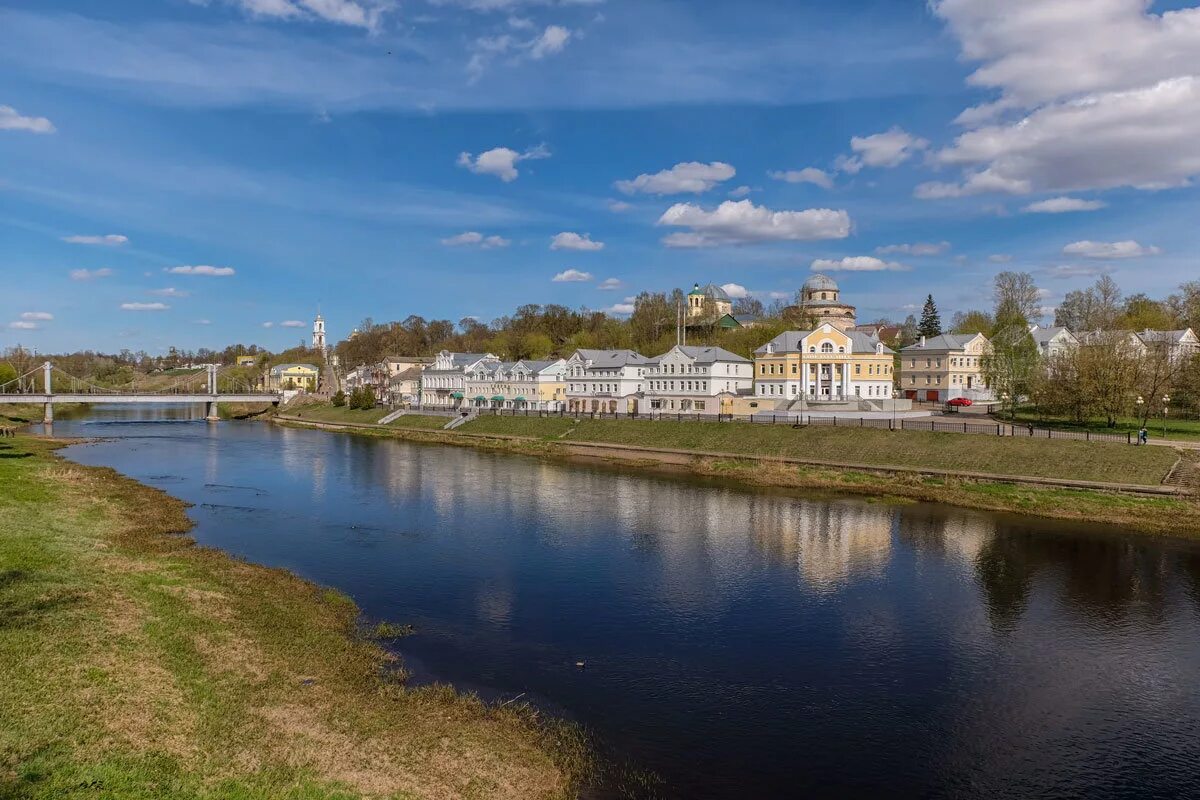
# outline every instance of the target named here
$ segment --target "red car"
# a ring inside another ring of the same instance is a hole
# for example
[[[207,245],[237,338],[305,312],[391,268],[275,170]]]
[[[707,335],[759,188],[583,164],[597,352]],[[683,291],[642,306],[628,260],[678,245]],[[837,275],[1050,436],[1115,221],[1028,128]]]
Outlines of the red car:
[[[955,397],[946,402],[948,406],[963,407],[971,406],[974,402],[971,399],[963,397]]]

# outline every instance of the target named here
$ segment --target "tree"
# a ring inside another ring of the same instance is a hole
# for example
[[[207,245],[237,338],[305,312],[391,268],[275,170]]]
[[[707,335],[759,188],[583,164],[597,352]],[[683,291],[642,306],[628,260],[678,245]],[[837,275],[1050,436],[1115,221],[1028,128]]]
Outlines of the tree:
[[[995,304],[994,315],[997,325],[1005,327],[1020,323],[1026,325],[1040,316],[1039,309],[1040,293],[1030,273],[1005,271],[995,275],[993,290]]]
[[[1171,330],[1175,321],[1166,305],[1150,298],[1144,294],[1139,293],[1130,296],[1126,299],[1123,313],[1119,321],[1119,327],[1128,330],[1140,331],[1145,330]]]
[[[345,407],[347,400],[345,393],[339,389],[331,398],[332,405],[336,407]]]
[[[904,347],[912,344],[917,341],[919,336],[917,320],[914,315],[909,314],[900,326],[899,347]]]
[[[765,310],[762,302],[756,298],[749,296],[736,299],[733,304],[733,313],[737,315],[750,315],[762,318],[765,314]]]
[[[929,294],[924,304],[920,321],[917,328],[920,335],[931,338],[942,334],[940,315],[931,293]]]
[[[1007,395],[1010,408],[1014,413],[1020,398],[1032,395],[1037,374],[1039,356],[1037,346],[1025,324],[1016,322],[993,332],[988,350],[980,361],[985,382],[999,395]]]
[[[964,312],[956,312],[951,321],[951,332],[959,334],[972,334],[989,332],[994,328],[995,322],[991,315],[986,312],[977,310],[971,310]]]

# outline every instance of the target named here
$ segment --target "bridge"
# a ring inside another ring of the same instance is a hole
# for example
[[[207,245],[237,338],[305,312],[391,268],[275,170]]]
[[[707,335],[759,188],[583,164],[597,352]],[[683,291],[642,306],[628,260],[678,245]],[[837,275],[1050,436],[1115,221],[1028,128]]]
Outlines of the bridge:
[[[216,365],[206,365],[203,387],[199,386],[196,373],[185,376],[172,384],[152,391],[138,391],[132,384],[128,389],[104,387],[71,376],[49,362],[45,362],[40,366],[0,386],[0,403],[29,404],[40,404],[44,406],[44,424],[53,424],[53,407],[55,403],[153,404],[203,404],[206,409],[206,420],[219,421],[218,402],[279,404],[282,400],[282,393],[255,391],[242,384],[227,385],[225,391],[221,391],[218,380],[220,368]],[[36,386],[37,372],[41,372],[41,388]]]

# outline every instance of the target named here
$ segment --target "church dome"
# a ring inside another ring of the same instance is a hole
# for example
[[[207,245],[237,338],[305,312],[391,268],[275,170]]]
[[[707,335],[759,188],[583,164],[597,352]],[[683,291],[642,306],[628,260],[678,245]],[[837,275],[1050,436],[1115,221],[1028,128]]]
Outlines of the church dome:
[[[835,292],[839,291],[839,287],[835,281],[829,277],[823,274],[813,274],[803,285],[803,292],[822,291],[831,291]]]

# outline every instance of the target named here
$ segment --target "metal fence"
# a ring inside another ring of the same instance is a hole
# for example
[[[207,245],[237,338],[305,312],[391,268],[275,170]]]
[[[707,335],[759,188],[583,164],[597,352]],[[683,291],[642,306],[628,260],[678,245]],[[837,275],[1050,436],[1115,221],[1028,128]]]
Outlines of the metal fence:
[[[787,414],[765,413],[753,415],[664,413],[635,414],[616,412],[584,412],[508,409],[474,409],[481,416],[588,419],[596,420],[611,419],[651,422],[743,423],[797,427],[866,428],[893,431],[914,431],[1070,440],[1134,443],[1135,433],[1103,433],[1042,428],[1032,425],[1016,425],[994,421],[956,421],[945,418],[932,418],[817,416],[806,414]]]

